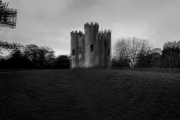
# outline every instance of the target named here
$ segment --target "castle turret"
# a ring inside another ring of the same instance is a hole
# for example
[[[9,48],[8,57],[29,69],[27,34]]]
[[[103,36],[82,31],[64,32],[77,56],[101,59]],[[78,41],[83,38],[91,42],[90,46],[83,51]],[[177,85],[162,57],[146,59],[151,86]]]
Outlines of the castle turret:
[[[71,68],[78,68],[79,64],[78,66],[78,39],[80,35],[81,37],[82,33],[83,32],[72,31],[71,34]]]
[[[104,34],[104,56],[105,54],[104,58],[105,56],[104,67],[110,67],[111,65],[111,31],[110,30],[106,31],[105,29]]]
[[[104,65],[104,58],[105,60],[104,55],[104,36],[103,31],[100,31],[98,35],[99,47],[98,45],[99,50],[98,54],[99,53],[98,57],[99,55],[99,67],[103,67]]]
[[[98,40],[98,31],[99,27],[98,23],[94,23],[93,22],[89,23],[85,23],[84,27],[85,31],[85,67],[94,67],[98,66],[98,44],[97,46]]]
[[[106,30],[102,31],[100,31],[98,35],[99,45],[99,58],[100,64],[99,62],[100,67],[110,67],[111,65],[111,53],[110,55],[111,51],[110,52],[111,48],[111,32],[109,29],[108,31]]]
[[[79,52],[78,57],[78,62],[79,68],[83,68],[84,67],[85,55],[85,36],[83,33],[78,39],[78,54]]]

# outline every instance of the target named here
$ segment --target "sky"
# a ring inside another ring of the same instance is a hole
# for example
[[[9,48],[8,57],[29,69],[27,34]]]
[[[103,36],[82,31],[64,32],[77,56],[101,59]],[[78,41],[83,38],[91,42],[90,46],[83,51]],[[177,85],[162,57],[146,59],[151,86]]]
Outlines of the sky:
[[[93,21],[94,22],[98,22],[100,25],[100,30],[109,29],[112,31],[112,47],[116,42],[117,40],[123,37],[135,37],[149,40],[150,44],[152,44],[154,48],[162,48],[165,42],[170,41],[180,41],[180,0],[1,0],[4,2],[9,2],[9,8],[14,8],[18,10],[16,28],[14,29],[2,27],[0,31],[0,41],[6,41],[11,42],[20,43],[24,45],[33,44],[40,46],[47,46],[53,49],[56,55],[70,55],[70,32],[75,30],[79,31],[84,31],[84,23]]]

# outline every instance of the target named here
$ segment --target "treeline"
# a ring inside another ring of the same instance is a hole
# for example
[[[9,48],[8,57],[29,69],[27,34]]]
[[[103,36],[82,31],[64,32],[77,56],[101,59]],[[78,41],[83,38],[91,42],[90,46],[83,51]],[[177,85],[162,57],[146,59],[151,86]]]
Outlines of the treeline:
[[[168,47],[164,48],[163,52],[162,50],[161,63],[161,67],[170,68],[180,68],[180,50],[179,46],[175,47],[174,46],[172,47]]]
[[[162,53],[163,54],[155,53],[145,54],[141,53],[139,54],[136,67],[153,67],[170,68],[180,68],[180,50],[179,46],[176,47],[172,46],[174,47],[164,47]]]
[[[164,68],[180,68],[180,49],[179,45],[180,41],[176,43],[177,42],[169,42],[165,43],[162,51],[160,50],[153,51],[151,46],[148,41],[148,40],[136,38],[127,38],[129,39],[122,38],[115,44],[113,48],[112,67],[134,67],[145,68],[149,67]],[[20,44],[4,42],[0,41],[0,53],[2,49],[9,50],[10,54],[8,58],[4,58],[0,57],[0,69],[69,69],[70,67],[70,56],[64,55],[60,55],[56,58],[55,53],[51,48],[44,46],[46,47],[40,47],[34,44],[32,44],[24,46]]]
[[[4,49],[10,51],[10,54],[8,58],[0,58],[0,69],[69,69],[70,67],[70,57],[66,55],[60,55],[57,57],[55,57],[55,53],[51,48],[44,46],[46,47],[38,47],[37,45],[33,44],[28,45],[24,46],[16,43],[12,43],[4,42],[0,41],[0,50]]]
[[[149,44],[147,40],[135,38],[131,38],[129,39],[121,39],[115,44],[114,51],[116,53],[112,60],[112,66],[115,67],[150,67],[169,68],[180,68],[180,49],[179,45],[180,41],[176,42],[169,42],[165,43],[162,51],[152,51],[152,49]],[[119,47],[116,46],[121,46],[121,50]],[[129,44],[131,45],[126,45]]]

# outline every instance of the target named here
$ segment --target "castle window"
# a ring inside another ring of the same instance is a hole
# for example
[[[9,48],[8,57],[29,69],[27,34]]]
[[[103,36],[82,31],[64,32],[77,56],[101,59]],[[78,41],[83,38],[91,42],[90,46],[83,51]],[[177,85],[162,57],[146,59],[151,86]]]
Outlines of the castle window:
[[[72,55],[75,55],[75,50],[73,48],[72,52]]]
[[[94,44],[91,44],[90,47],[90,52],[93,52],[94,50]]]

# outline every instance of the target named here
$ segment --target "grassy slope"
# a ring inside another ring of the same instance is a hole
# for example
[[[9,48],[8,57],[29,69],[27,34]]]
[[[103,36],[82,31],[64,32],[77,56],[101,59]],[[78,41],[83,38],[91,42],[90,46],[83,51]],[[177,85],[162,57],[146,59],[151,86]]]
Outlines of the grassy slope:
[[[105,120],[124,119],[176,119],[180,113],[180,74],[161,73],[137,71],[123,70],[97,69],[87,69],[85,70],[53,70],[31,71],[5,72],[0,73],[0,115],[3,116],[1,119],[66,119],[101,119]]]

